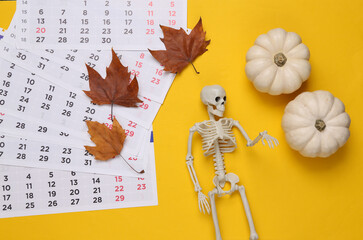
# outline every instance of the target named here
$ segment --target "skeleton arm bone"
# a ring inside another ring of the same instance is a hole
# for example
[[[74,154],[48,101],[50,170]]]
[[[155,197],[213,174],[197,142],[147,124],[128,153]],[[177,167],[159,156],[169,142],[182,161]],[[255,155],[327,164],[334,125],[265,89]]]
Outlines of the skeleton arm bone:
[[[198,203],[200,211],[204,213],[205,213],[206,210],[209,214],[210,209],[208,201],[206,196],[201,192],[202,188],[201,188],[193,166],[193,160],[194,158],[191,153],[192,145],[192,141],[193,135],[196,131],[196,127],[194,125],[190,130],[188,141],[188,150],[186,160],[187,167],[191,177],[193,183],[195,188],[195,191],[198,192]]]
[[[267,134],[267,131],[260,132],[258,136],[252,141],[249,137],[246,132],[243,128],[239,123],[239,122],[235,120],[234,122],[234,126],[236,126],[240,131],[247,141],[247,146],[253,146],[257,143],[262,139],[262,144],[265,145],[264,140],[269,144],[267,145],[271,148],[274,148],[274,143],[277,147],[278,143],[277,139],[274,138]]]
[[[243,136],[247,141],[247,146],[252,146],[256,144],[259,140],[259,136],[253,141],[250,139],[247,133],[243,128],[238,121],[234,120],[233,125],[233,126],[237,127]]]

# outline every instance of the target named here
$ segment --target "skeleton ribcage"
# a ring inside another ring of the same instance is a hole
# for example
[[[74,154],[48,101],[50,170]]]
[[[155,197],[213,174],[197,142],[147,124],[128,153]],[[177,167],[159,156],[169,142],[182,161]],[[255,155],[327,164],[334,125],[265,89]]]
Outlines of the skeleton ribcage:
[[[204,155],[208,156],[216,153],[215,148],[215,141],[217,140],[219,144],[219,148],[221,153],[232,152],[236,147],[236,141],[233,135],[232,131],[233,123],[233,119],[222,118],[217,121],[208,120],[200,123],[197,123],[196,126],[198,132],[202,137]]]

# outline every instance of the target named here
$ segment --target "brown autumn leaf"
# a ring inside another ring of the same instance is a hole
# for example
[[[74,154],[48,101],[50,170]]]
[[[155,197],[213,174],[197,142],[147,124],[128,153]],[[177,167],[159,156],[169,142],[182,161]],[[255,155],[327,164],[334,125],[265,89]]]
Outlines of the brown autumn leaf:
[[[138,83],[135,75],[134,79],[131,82],[129,81],[131,74],[128,70],[128,68],[123,66],[120,61],[113,49],[112,50],[112,60],[109,67],[106,68],[106,77],[104,80],[98,72],[86,64],[89,76],[89,83],[90,91],[84,91],[87,96],[91,98],[93,103],[100,105],[107,104],[111,104],[111,118],[112,116],[112,112],[113,104],[119,105],[127,107],[137,107],[136,103],[143,102],[137,97],[139,88]]]
[[[192,62],[199,56],[208,50],[205,48],[210,44],[210,40],[205,41],[206,32],[204,32],[202,24],[202,20],[201,17],[199,21],[189,35],[181,28],[179,30],[175,29],[165,26],[160,26],[165,37],[160,39],[164,43],[166,50],[159,50],[157,51],[148,49],[152,56],[157,60],[164,66],[164,70],[174,73],[181,72],[190,62],[195,70],[199,74],[196,70]]]
[[[94,156],[96,160],[106,161],[119,155],[130,168],[137,173],[142,174],[146,172],[143,170],[137,170],[133,167],[122,157],[120,153],[123,148],[126,135],[125,131],[119,123],[116,118],[113,118],[112,130],[110,129],[104,124],[102,124],[96,121],[86,121],[89,130],[88,131],[91,137],[91,139],[97,146],[84,146],[87,151]]]
[[[97,146],[85,146],[86,150],[94,156],[96,160],[100,160],[104,161],[115,157],[121,153],[126,136],[125,131],[118,122],[115,117],[113,120],[113,126],[111,130],[104,124],[94,121],[86,121],[89,130],[88,131],[91,137],[91,139]]]

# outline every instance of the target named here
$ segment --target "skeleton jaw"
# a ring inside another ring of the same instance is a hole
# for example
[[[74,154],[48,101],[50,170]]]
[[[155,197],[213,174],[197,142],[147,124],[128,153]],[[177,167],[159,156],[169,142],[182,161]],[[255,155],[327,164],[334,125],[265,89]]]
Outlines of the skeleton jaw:
[[[208,112],[213,115],[220,117],[223,117],[225,109],[224,105],[217,106],[217,107],[213,105],[208,105]]]

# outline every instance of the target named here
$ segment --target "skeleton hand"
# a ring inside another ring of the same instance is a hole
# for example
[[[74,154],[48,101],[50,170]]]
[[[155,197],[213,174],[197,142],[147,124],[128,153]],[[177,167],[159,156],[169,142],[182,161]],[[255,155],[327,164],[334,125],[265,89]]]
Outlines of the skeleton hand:
[[[271,136],[267,134],[267,131],[263,131],[265,132],[261,132],[260,135],[262,137],[262,141],[261,139],[263,145],[265,145],[264,140],[265,140],[270,148],[274,148],[274,143],[277,146],[279,144],[278,140]]]
[[[200,191],[198,193],[198,203],[200,211],[204,213],[204,215],[206,210],[209,215],[210,209],[210,207],[206,196]]]

